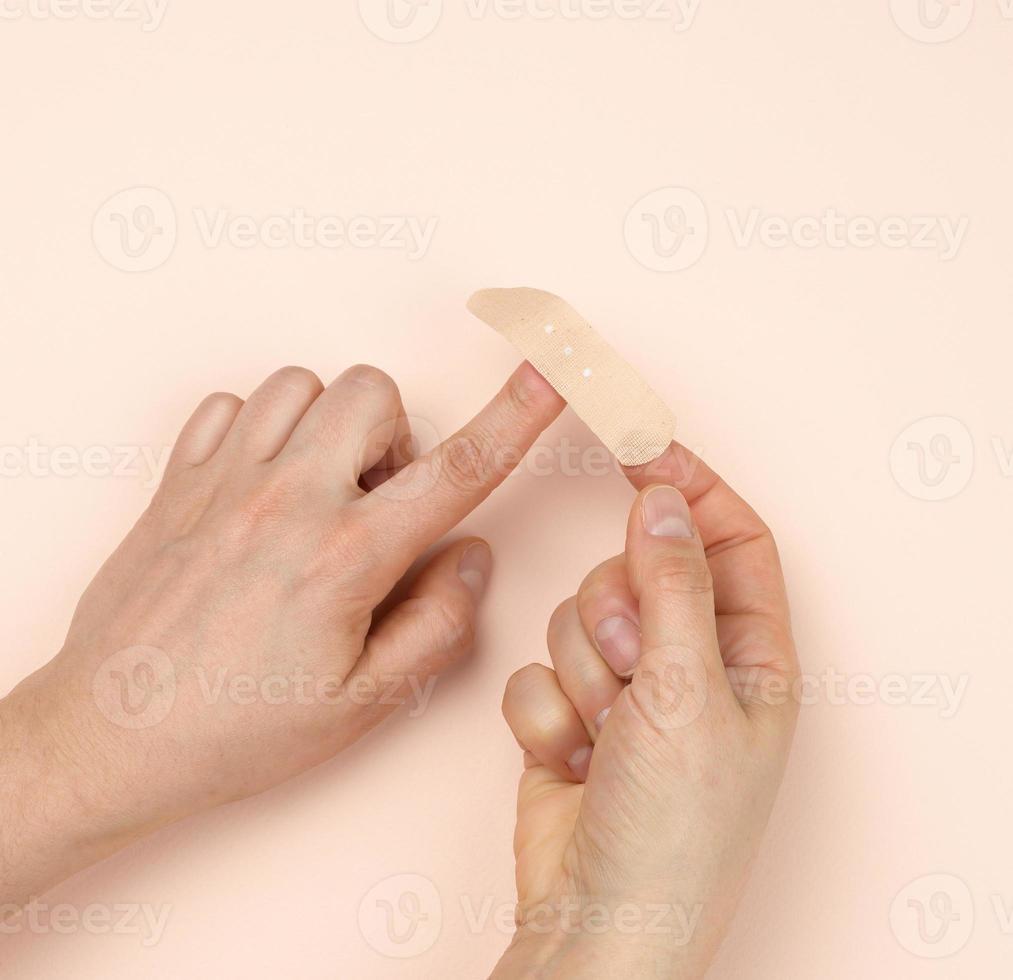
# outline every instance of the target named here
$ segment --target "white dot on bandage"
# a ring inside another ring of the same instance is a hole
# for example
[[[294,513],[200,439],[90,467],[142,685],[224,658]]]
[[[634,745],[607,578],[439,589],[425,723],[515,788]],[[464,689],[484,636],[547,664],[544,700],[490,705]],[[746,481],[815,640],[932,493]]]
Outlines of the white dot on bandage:
[[[550,293],[525,287],[506,289],[485,289],[474,294],[467,305],[470,311],[513,343],[562,396],[624,466],[641,465],[657,458],[667,449],[674,435],[675,421],[671,411],[643,379],[567,302]],[[581,353],[580,360],[571,358],[577,348]],[[584,383],[594,377],[594,384]]]

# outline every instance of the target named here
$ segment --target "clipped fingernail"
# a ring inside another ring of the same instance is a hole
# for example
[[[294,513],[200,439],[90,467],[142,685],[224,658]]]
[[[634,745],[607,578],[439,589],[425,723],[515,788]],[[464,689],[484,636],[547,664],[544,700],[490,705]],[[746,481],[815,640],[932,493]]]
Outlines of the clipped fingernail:
[[[482,596],[486,588],[491,570],[492,558],[490,548],[483,542],[476,542],[469,546],[461,556],[458,567],[458,574],[471,591],[477,602]]]
[[[588,773],[592,752],[592,748],[588,746],[584,746],[574,752],[568,760],[567,765],[574,776],[582,782],[586,780]]]
[[[689,507],[683,495],[675,488],[660,486],[650,490],[643,500],[642,507],[644,525],[647,532],[653,536],[675,538],[693,538],[693,525]]]
[[[596,731],[600,732],[604,725],[607,717],[611,710],[611,706],[605,708],[600,712],[598,714],[595,719],[595,723]]]
[[[641,634],[637,626],[629,620],[620,616],[603,619],[598,625],[595,632],[595,640],[601,653],[613,671],[621,677],[632,673],[641,656]]]

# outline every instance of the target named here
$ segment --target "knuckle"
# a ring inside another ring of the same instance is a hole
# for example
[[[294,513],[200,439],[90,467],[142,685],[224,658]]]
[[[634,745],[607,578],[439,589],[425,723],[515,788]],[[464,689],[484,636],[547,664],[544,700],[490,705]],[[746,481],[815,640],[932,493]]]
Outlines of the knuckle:
[[[568,620],[576,614],[577,608],[577,598],[573,596],[565,600],[558,605],[550,617],[547,629],[547,636],[550,645],[554,644]]]
[[[570,726],[570,718],[563,710],[548,704],[541,704],[531,718],[531,739],[533,744],[537,745],[550,746],[561,738],[566,733]]]
[[[655,561],[649,568],[649,581],[655,593],[661,597],[711,593],[713,589],[713,581],[711,572],[705,557],[700,554],[676,554],[667,555]]]
[[[578,605],[582,608],[589,608],[599,604],[606,598],[616,594],[619,590],[620,584],[625,584],[626,575],[623,555],[603,563],[588,573],[582,581],[577,592]]]
[[[380,543],[375,530],[366,520],[353,514],[347,508],[335,519],[315,528],[313,534],[315,545],[312,549],[314,574],[324,576],[332,580],[337,576],[355,586],[365,593],[371,594],[375,579],[374,564]]]
[[[536,396],[532,388],[524,383],[521,379],[514,375],[508,381],[505,387],[505,400],[508,411],[516,418],[528,418],[535,409],[537,404]]]
[[[540,683],[544,674],[550,670],[542,664],[530,663],[515,671],[507,680],[504,697],[504,708],[516,702],[517,698],[531,690]]]
[[[279,468],[260,480],[240,497],[235,507],[243,525],[252,526],[273,523],[291,514],[296,507],[300,493],[300,482],[293,478],[290,469]]]
[[[425,597],[418,600],[422,608],[425,621],[430,624],[431,635],[430,640],[435,649],[457,652],[468,650],[473,646],[475,638],[475,620],[470,608],[464,603]]]
[[[462,432],[450,439],[444,446],[442,454],[442,464],[447,475],[453,483],[464,491],[468,491],[483,487],[489,483],[493,473],[493,469],[488,442],[483,436],[475,432]]]

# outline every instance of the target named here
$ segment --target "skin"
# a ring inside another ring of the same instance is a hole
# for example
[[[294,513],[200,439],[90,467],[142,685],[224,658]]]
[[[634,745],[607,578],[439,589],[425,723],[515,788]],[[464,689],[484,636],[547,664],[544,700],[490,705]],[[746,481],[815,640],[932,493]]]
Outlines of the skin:
[[[72,874],[175,820],[263,791],[340,753],[469,651],[492,560],[487,544],[473,537],[429,550],[493,491],[564,405],[552,388],[526,363],[477,417],[427,456],[412,459],[408,422],[394,381],[373,367],[352,367],[327,387],[305,369],[285,368],[271,376],[245,402],[227,393],[205,398],[183,429],[153,502],[83,595],[61,652],[0,702],[0,906],[21,905]],[[547,641],[554,669],[532,663],[510,679],[502,708],[524,753],[515,842],[518,893],[517,934],[493,974],[497,978],[701,977],[728,926],[782,776],[796,718],[791,689],[797,670],[783,582],[773,539],[757,515],[699,460],[675,443],[659,461],[627,474],[639,492],[629,518],[625,552],[593,570],[551,619]]]
[[[629,515],[625,552],[591,571],[575,596],[558,607],[548,629],[548,647],[554,669],[532,663],[511,677],[504,699],[503,712],[524,752],[515,843],[518,900],[516,937],[493,975],[497,978],[701,978],[727,929],[780,784],[798,712],[791,688],[798,672],[780,563],[771,533],[751,508],[694,455],[675,443],[659,461],[627,474],[639,493]]]
[[[492,491],[564,405],[535,369],[524,363],[485,409],[452,438],[425,457],[410,461],[404,409],[394,381],[373,367],[353,366],[326,388],[309,370],[287,367],[269,377],[245,402],[228,393],[204,399],[181,432],[161,485],[141,519],[100,571],[78,604],[63,650],[0,703],[0,906],[22,904],[82,868],[174,820],[261,792],[333,756],[379,723],[396,705],[471,649],[477,604],[492,568],[489,546],[474,537],[448,545],[409,577],[409,568]],[[315,682],[280,701],[261,695],[208,697],[222,673],[257,683],[301,673]],[[125,682],[132,682],[130,701],[121,700]]]

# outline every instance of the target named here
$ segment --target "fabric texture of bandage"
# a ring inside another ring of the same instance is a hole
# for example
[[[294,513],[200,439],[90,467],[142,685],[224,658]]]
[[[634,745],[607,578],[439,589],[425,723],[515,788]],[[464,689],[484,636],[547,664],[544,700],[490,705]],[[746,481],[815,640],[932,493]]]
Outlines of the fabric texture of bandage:
[[[667,449],[674,435],[675,419],[665,404],[636,371],[562,298],[541,290],[521,287],[480,290],[470,298],[467,309],[510,341],[552,385],[579,416],[623,465],[634,466],[653,461]]]

